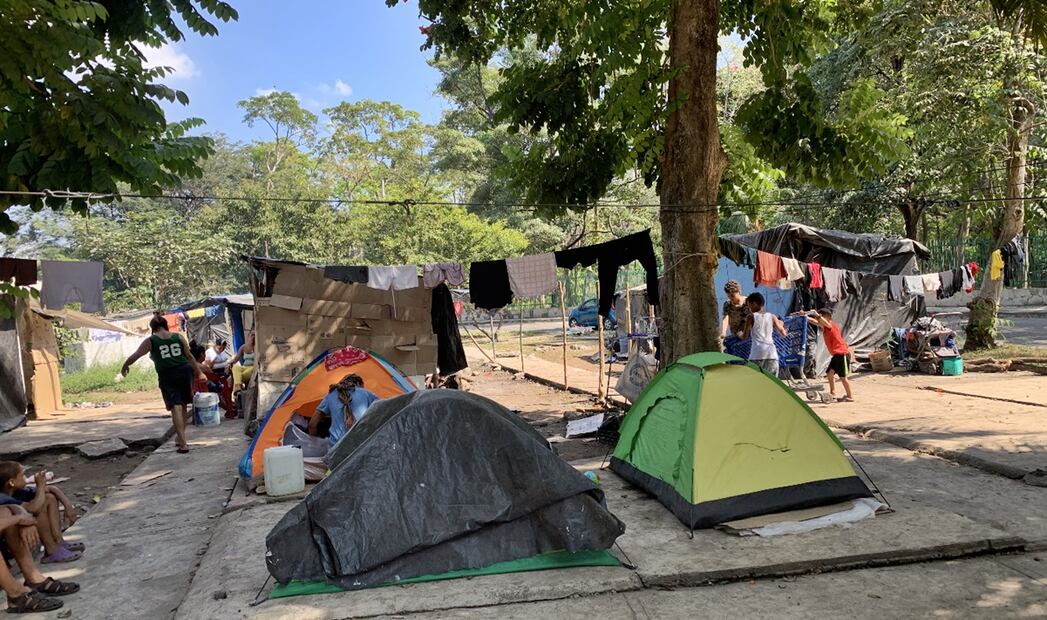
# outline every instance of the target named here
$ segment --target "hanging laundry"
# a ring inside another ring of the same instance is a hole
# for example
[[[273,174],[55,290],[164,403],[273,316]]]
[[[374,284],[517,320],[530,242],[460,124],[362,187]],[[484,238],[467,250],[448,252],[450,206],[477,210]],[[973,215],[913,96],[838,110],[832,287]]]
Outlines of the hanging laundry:
[[[922,296],[924,295],[923,282],[922,276],[918,275],[912,276],[904,276],[904,288],[906,293],[910,295]]]
[[[922,282],[925,293],[940,291],[942,284],[939,273],[931,273],[922,275]]]
[[[427,264],[423,266],[423,283],[426,288],[436,288],[445,281],[452,286],[459,286],[464,283],[465,279],[464,269],[461,263],[457,262],[441,262],[439,263]]]
[[[604,317],[608,316],[616,291],[618,268],[638,260],[646,270],[647,292],[648,299],[656,306],[659,300],[657,266],[649,229],[632,235],[595,245],[555,252],[556,265],[561,268],[570,269],[576,266],[589,266],[598,262],[598,278],[600,289],[599,314]]]
[[[908,298],[904,292],[904,281],[903,276],[890,275],[892,276],[888,276],[888,300],[904,303]]]
[[[1017,286],[1024,273],[1024,267],[1026,260],[1026,255],[1023,241],[1021,235],[1016,235],[1013,239],[1003,246],[1000,250],[1004,264],[1004,286]]]
[[[1001,250],[997,249],[992,252],[990,259],[990,279],[994,281],[1001,279],[1004,269],[1005,264],[1002,255]]]
[[[782,263],[787,276],[779,281],[779,288],[784,289],[792,289],[795,282],[804,280],[804,273],[800,262],[795,259],[782,257]]]
[[[404,290],[418,287],[418,280],[417,267],[413,265],[403,265],[399,266],[374,266],[368,267],[368,274],[367,287],[383,290]]]
[[[471,301],[476,307],[489,310],[497,310],[511,303],[513,298],[507,267],[505,260],[487,261],[473,262],[470,266],[469,285]]]
[[[364,284],[368,284],[369,280],[369,269],[365,266],[324,266],[324,276],[329,279],[349,283]]]
[[[751,249],[735,241],[721,237],[719,240],[720,253],[734,262],[738,265],[753,268],[754,266],[749,250]]]
[[[35,259],[0,258],[0,282],[5,282],[13,278],[16,286],[29,286],[37,283],[38,274],[37,269],[37,263]]]
[[[452,294],[447,285],[442,282],[433,288],[431,314],[432,329],[437,339],[437,365],[439,372],[442,376],[448,376],[468,367],[463,345],[460,334],[455,306]]]
[[[845,271],[845,275],[844,279],[846,296],[854,295],[860,297],[864,291],[861,283],[862,274],[859,272],[849,271]]]
[[[756,267],[754,271],[754,284],[772,287],[776,287],[781,279],[786,277],[785,269],[782,258],[776,255],[761,251],[757,251],[757,256]]]
[[[806,264],[810,272],[810,279],[809,288],[815,288],[813,289],[823,288],[822,268],[821,264],[815,262],[811,262]]]
[[[555,290],[557,286],[556,260],[553,252],[536,255],[519,257],[506,259],[507,267],[512,290],[515,297],[537,297]]]
[[[58,310],[62,309],[65,305],[80,302],[81,311],[87,313],[104,313],[104,305],[102,293],[103,265],[99,262],[42,261],[43,279],[41,290],[41,304],[44,308]]]
[[[825,292],[829,302],[838,302],[847,296],[845,278],[847,272],[844,270],[826,267],[823,267],[821,270]]]
[[[949,271],[945,271],[938,274],[941,285],[937,293],[937,299],[946,299],[953,296],[958,290],[956,283],[955,272],[951,270]]]

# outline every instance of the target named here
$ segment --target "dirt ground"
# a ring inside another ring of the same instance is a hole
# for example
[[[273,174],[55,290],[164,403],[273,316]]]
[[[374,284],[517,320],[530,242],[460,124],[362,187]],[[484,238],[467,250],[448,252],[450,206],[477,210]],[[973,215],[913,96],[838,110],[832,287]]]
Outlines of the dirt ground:
[[[52,451],[36,453],[20,461],[31,473],[42,470],[53,472],[55,479],[69,478],[56,484],[73,502],[77,507],[79,517],[84,515],[129,473],[139,465],[155,449],[148,447],[128,450],[125,454],[103,459],[87,459],[72,451]]]

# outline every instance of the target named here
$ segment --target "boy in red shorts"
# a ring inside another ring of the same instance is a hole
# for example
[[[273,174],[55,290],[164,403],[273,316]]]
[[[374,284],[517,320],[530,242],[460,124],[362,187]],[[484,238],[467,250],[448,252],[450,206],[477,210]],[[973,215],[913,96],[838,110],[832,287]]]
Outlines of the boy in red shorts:
[[[822,332],[826,347],[831,357],[827,372],[830,396],[835,399],[835,377],[839,376],[846,395],[841,400],[845,402],[853,402],[852,388],[848,379],[850,374],[849,363],[850,350],[844,338],[838,325],[832,321],[832,314],[830,310],[823,308],[812,314],[808,314],[807,318],[809,322],[820,327]]]

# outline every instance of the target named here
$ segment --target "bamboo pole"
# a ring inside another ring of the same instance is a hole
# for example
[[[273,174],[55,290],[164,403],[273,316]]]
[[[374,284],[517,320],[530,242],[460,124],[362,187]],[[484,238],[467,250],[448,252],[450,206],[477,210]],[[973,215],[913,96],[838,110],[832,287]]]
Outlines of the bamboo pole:
[[[567,358],[568,345],[567,334],[567,317],[565,303],[565,286],[563,282],[558,280],[559,291],[560,295],[560,305],[562,321],[562,347],[563,369],[563,383],[566,389],[568,385]]]
[[[494,327],[493,312],[489,312],[490,334],[492,353],[492,358],[497,360],[496,339],[495,329]]]
[[[632,345],[632,340],[630,336],[633,327],[631,305],[631,292],[627,285],[625,292],[625,307],[626,329],[626,350],[623,352],[627,359],[631,353]]]

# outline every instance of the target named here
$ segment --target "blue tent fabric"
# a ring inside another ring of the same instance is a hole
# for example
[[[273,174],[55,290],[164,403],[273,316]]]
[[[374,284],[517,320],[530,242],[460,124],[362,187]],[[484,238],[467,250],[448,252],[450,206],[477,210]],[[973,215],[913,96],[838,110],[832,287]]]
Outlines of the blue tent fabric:
[[[788,314],[793,301],[795,291],[791,289],[787,290],[753,285],[753,269],[736,263],[728,257],[720,256],[718,268],[714,278],[717,295],[718,308],[722,308],[727,296],[724,290],[724,285],[730,280],[737,280],[741,285],[743,297],[757,291],[765,297],[765,309],[773,314],[784,316]]]

